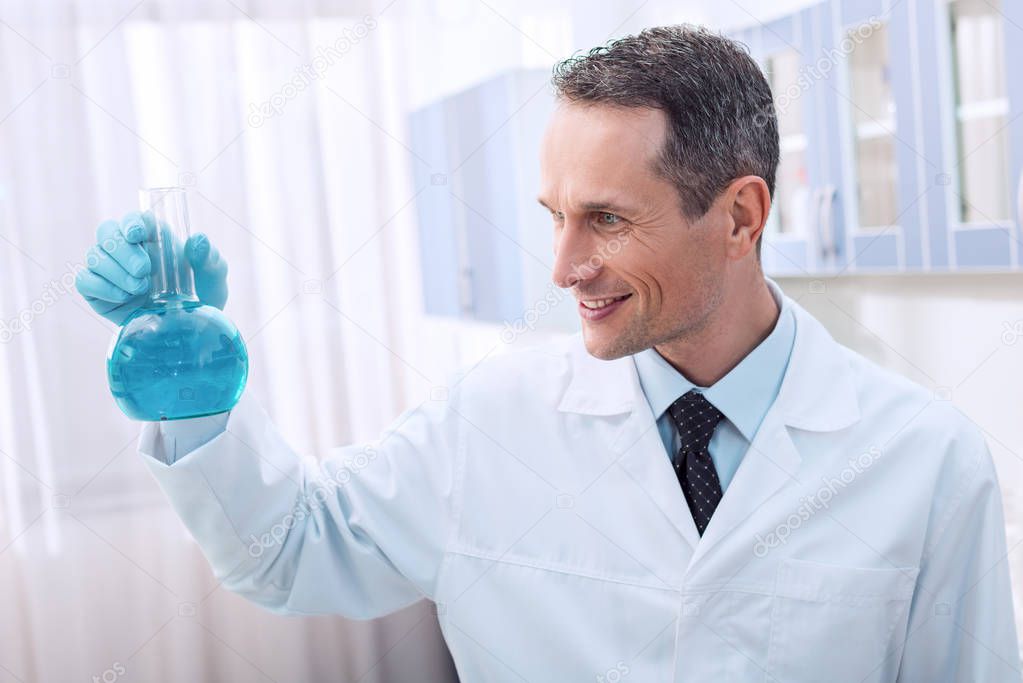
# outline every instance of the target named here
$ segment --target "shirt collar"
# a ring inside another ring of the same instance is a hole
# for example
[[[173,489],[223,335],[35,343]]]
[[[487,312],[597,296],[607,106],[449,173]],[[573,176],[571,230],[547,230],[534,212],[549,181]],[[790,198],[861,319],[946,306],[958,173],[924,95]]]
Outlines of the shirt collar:
[[[655,418],[659,418],[676,399],[694,388],[702,391],[706,397],[739,431],[747,441],[751,441],[777,394],[787,366],[795,335],[795,317],[785,297],[774,287],[769,288],[780,309],[779,317],[772,332],[725,376],[709,387],[698,387],[673,367],[652,347],[633,355],[641,386]]]

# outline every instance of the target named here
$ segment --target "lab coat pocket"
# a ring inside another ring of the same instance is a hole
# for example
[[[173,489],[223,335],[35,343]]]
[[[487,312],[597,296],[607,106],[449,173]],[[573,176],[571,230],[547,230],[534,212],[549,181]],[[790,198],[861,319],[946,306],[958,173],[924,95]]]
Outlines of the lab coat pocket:
[[[863,568],[834,565],[786,558],[779,566],[771,622],[771,639],[768,656],[768,680],[795,683],[815,681],[868,683],[895,680],[905,635],[906,621],[918,571],[918,567]]]

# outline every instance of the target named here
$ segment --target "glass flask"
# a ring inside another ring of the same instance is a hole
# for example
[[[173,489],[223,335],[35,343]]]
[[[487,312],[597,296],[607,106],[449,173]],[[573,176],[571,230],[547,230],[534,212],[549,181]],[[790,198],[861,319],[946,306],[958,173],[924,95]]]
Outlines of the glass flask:
[[[241,395],[249,373],[247,349],[236,327],[218,308],[200,303],[195,293],[193,270],[184,250],[190,234],[185,193],[182,187],[143,189],[140,195],[145,234],[143,245],[151,260],[150,287],[145,303],[125,320],[109,350],[107,364],[109,386],[119,408],[130,418],[145,421],[173,420],[214,414],[231,410]]]

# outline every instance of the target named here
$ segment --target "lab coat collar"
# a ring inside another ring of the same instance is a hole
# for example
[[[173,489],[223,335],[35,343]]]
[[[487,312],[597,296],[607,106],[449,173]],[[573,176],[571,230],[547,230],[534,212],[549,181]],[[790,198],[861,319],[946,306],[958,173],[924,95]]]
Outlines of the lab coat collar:
[[[694,389],[701,391],[747,441],[751,442],[765,415],[776,399],[790,356],[795,334],[795,318],[784,297],[779,293],[774,297],[779,309],[777,321],[769,334],[728,372],[709,387],[697,386],[676,369],[653,347],[633,355],[643,391],[657,420],[681,396]]]
[[[789,363],[772,410],[777,410],[786,425],[810,431],[834,431],[854,423],[860,415],[852,374],[844,350],[814,317],[783,293],[773,280],[765,278],[774,295],[794,312],[796,323],[796,331]],[[639,403],[646,401],[633,357],[629,356],[608,361],[596,358],[587,352],[581,333],[575,333],[567,346],[572,376],[558,406],[559,411],[593,415],[613,415],[636,411]]]
[[[669,460],[663,457],[663,445],[632,356],[605,362],[588,354],[580,334],[573,336],[568,347],[572,376],[559,404],[559,411],[599,416],[630,414],[609,444],[619,466],[650,497],[693,550],[685,575],[696,571],[705,556],[781,488],[796,481],[802,458],[788,428],[821,432],[837,431],[858,421],[860,414],[853,374],[846,351],[828,333],[819,322],[791,299],[786,300],[796,317],[796,332],[790,359],[775,403],[771,406],[702,537],[698,533]],[[774,294],[782,294],[776,284],[768,280]]]

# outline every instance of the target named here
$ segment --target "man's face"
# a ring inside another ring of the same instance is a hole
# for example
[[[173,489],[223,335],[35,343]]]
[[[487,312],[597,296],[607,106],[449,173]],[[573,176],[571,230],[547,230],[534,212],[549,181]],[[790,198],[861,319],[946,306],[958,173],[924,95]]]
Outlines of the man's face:
[[[577,300],[585,344],[590,355],[608,360],[632,354],[656,345],[687,338],[702,329],[721,301],[727,247],[721,211],[716,205],[695,223],[684,218],[675,185],[655,173],[654,163],[666,137],[666,118],[659,109],[626,108],[561,102],[550,121],[541,150],[541,201],[551,212],[554,222],[554,284],[570,289]],[[625,297],[602,308],[594,308],[609,299]]]

